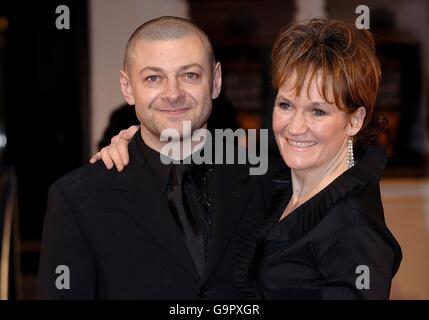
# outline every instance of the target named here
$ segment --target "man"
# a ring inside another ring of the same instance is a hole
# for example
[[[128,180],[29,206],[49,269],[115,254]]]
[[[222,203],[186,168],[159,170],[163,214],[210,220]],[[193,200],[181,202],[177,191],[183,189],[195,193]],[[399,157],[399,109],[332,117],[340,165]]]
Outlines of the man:
[[[84,299],[128,298],[133,299],[226,299],[238,297],[234,277],[234,245],[239,227],[246,215],[262,215],[266,206],[260,176],[249,176],[248,166],[196,164],[184,165],[165,164],[161,161],[160,152],[167,142],[159,138],[165,129],[176,129],[180,134],[179,144],[184,144],[191,137],[182,129],[184,121],[191,121],[191,131],[205,127],[211,111],[212,102],[219,94],[221,86],[221,65],[215,62],[213,51],[207,36],[189,20],[173,17],[162,17],[143,24],[133,34],[127,44],[123,69],[120,74],[121,91],[129,105],[135,104],[136,114],[140,122],[140,129],[130,142],[130,164],[121,172],[107,171],[101,163],[80,168],[59,179],[50,189],[42,242],[38,294],[39,298]],[[181,154],[181,160],[190,156],[193,149]]]

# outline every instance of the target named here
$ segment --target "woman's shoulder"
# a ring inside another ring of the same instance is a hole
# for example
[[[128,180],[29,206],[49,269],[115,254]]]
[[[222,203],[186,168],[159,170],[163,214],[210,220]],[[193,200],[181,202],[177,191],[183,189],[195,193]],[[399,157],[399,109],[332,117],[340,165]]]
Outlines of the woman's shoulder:
[[[355,225],[372,223],[374,221],[385,224],[384,213],[380,195],[379,186],[378,184],[369,184],[361,189],[356,189],[334,203],[332,205],[325,214],[326,221],[330,223],[336,224],[338,228],[342,228]]]
[[[395,274],[399,267],[402,257],[401,247],[385,222],[383,210],[379,197],[361,192],[357,192],[337,203],[320,223],[318,227],[314,238],[318,240],[318,252],[338,252],[345,248],[349,248],[357,252],[362,252],[363,256],[367,257],[372,252],[382,254],[390,252],[392,260],[392,274]]]
[[[359,230],[366,232],[370,232],[382,240],[395,251],[400,252],[400,246],[386,224],[384,216],[384,212],[380,197],[378,184],[369,184],[364,188],[351,193],[346,197],[332,206],[320,224],[318,229],[320,238],[335,238],[348,233],[359,237]]]
[[[385,225],[384,214],[380,192],[379,183],[385,164],[385,154],[381,148],[374,146],[368,147],[360,161],[353,167],[348,170],[330,184],[319,196],[321,197],[320,201],[326,211],[324,215],[326,219],[326,223],[334,224],[337,228],[342,228],[355,225],[364,224],[378,224]]]

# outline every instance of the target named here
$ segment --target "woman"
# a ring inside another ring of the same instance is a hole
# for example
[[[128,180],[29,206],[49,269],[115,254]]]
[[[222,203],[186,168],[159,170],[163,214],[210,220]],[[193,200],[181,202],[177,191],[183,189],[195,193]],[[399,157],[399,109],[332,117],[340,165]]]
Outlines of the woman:
[[[383,129],[384,123],[375,115],[374,110],[381,73],[371,34],[365,30],[357,30],[354,26],[341,21],[316,19],[304,24],[295,24],[281,31],[274,44],[272,52],[273,85],[277,92],[273,115],[273,129],[280,152],[289,169],[281,180],[276,179],[278,186],[274,192],[271,205],[272,209],[267,216],[264,227],[259,229],[260,240],[255,252],[251,239],[242,242],[237,278],[245,289],[248,278],[255,284],[264,298],[271,299],[349,299],[360,298],[389,299],[391,280],[398,269],[402,257],[400,247],[385,225],[379,187],[379,181],[386,162],[386,156],[382,149],[376,146],[377,134]],[[247,226],[255,225],[250,216]],[[243,234],[252,234],[252,229],[244,230]]]
[[[386,226],[380,196],[379,183],[386,160],[385,152],[376,145],[378,134],[385,125],[376,115],[374,110],[381,74],[372,36],[367,30],[357,30],[354,26],[341,21],[316,19],[302,24],[295,24],[281,31],[274,44],[272,52],[273,85],[277,92],[273,114],[273,129],[280,152],[287,167],[274,181],[271,209],[262,222],[250,215],[242,227],[237,256],[236,278],[245,297],[260,297],[268,299],[389,299],[391,280],[398,269],[402,257],[400,247]],[[120,153],[127,163],[125,143],[108,151],[118,159]],[[105,148],[103,159],[110,168],[113,164]]]

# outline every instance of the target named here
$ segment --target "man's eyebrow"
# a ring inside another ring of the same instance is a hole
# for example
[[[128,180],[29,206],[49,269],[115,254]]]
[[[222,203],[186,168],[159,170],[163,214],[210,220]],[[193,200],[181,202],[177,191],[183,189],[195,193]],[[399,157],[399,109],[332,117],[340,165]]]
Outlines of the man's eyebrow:
[[[190,64],[180,67],[181,70],[185,70],[189,69],[193,67],[196,67],[202,69],[204,68],[198,63],[193,63],[191,64]]]
[[[148,71],[151,72],[163,72],[163,69],[162,69],[158,67],[147,66],[149,67],[144,67],[144,68],[140,70],[139,74],[141,74]],[[191,64],[185,65],[180,67],[179,70],[184,71],[182,70],[187,70],[191,68],[196,67],[202,69],[204,68],[198,63],[193,63]]]
[[[147,66],[149,67],[146,67],[140,70],[139,74],[143,74],[142,73],[147,71],[156,72],[162,72],[162,69],[157,67],[153,67]]]

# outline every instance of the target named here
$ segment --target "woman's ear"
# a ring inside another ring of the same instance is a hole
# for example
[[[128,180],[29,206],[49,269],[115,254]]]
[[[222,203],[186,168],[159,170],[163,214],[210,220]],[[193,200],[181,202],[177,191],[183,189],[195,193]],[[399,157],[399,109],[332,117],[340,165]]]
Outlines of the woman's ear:
[[[121,70],[120,73],[120,79],[121,91],[125,100],[126,100],[129,105],[134,105],[135,103],[135,98],[133,92],[133,91],[129,77],[126,73],[125,71]]]
[[[362,106],[355,111],[350,115],[349,134],[350,136],[354,136],[359,132],[363,125],[366,114],[366,109]]]

